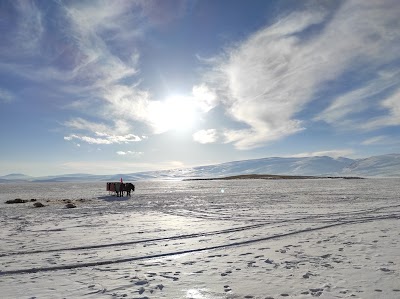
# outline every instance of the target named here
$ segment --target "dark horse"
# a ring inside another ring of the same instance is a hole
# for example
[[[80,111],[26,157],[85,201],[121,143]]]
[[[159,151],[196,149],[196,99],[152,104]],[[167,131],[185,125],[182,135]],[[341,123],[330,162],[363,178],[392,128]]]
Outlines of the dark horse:
[[[125,189],[125,184],[123,183],[115,183],[115,191],[117,195],[117,197],[123,197],[123,193]]]
[[[135,191],[135,186],[131,183],[126,183],[125,186],[125,190],[123,190],[127,192],[127,196],[131,196],[131,191]]]
[[[127,192],[127,196],[131,196],[131,191],[135,191],[135,186],[131,183],[115,183],[115,191],[117,195],[117,197],[123,197],[125,191]]]

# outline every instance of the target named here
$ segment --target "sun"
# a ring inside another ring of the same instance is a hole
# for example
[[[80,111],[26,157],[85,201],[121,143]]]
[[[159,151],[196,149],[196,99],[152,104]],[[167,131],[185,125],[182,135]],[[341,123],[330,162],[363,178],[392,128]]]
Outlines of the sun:
[[[196,107],[194,99],[190,97],[186,97],[178,95],[170,96],[163,101],[157,102],[152,108],[152,116],[153,124],[156,129],[156,131],[161,132],[169,131],[170,130],[181,131],[190,129],[194,125],[196,118]]]

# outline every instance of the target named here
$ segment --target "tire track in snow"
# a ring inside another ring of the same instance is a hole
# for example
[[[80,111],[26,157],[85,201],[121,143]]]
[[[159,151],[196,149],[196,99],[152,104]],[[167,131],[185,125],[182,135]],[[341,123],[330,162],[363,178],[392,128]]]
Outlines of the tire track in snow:
[[[356,220],[343,221],[317,227],[298,230],[285,233],[277,234],[271,236],[254,239],[244,241],[240,241],[226,244],[192,249],[148,255],[135,257],[131,257],[112,260],[108,260],[93,262],[82,263],[48,267],[44,267],[21,269],[6,271],[0,271],[0,277],[7,275],[29,274],[33,273],[66,270],[115,264],[143,260],[158,258],[162,258],[172,256],[221,249],[232,247],[242,246],[259,242],[291,236],[330,228],[343,225],[357,224],[381,220],[400,219],[400,214],[393,214],[391,215],[376,217],[367,217]]]
[[[18,255],[22,255],[35,254],[68,251],[86,250],[113,247],[130,245],[153,242],[162,241],[182,240],[200,237],[210,236],[231,233],[239,232],[262,227],[267,225],[283,223],[295,221],[299,221],[309,219],[309,217],[300,217],[302,218],[291,219],[279,221],[273,221],[255,224],[246,226],[236,227],[223,230],[214,231],[199,233],[180,235],[173,236],[139,240],[123,242],[112,243],[93,245],[83,246],[64,248],[60,248],[44,250],[23,251],[17,252],[13,252],[0,254],[0,257],[4,257]]]
[[[176,216],[188,217],[192,217],[200,219],[226,220],[232,220],[232,215],[228,213],[229,214],[222,214],[215,211],[205,213],[202,209],[198,210],[194,209],[185,209],[183,210],[174,210],[164,211],[164,213]],[[356,210],[344,212],[345,211],[320,214],[316,214],[308,215],[305,220],[318,218],[322,218],[341,217],[352,217],[367,214],[375,213],[379,211],[389,209],[396,208],[400,207],[400,205],[392,205],[388,206],[375,207],[366,209]],[[233,220],[242,221],[260,221],[260,219],[254,218],[253,213],[249,215],[244,215],[238,219],[236,214]],[[275,216],[275,214],[262,214],[261,217],[270,216]],[[278,221],[283,221],[288,219],[280,218],[281,219],[275,217],[274,219],[278,219]],[[299,219],[295,218],[294,221]]]

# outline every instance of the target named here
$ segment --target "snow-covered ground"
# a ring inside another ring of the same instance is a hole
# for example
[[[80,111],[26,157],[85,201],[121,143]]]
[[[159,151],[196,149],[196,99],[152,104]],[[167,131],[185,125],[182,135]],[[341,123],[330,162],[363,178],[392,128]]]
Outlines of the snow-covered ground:
[[[400,298],[400,179],[322,180],[270,180],[136,182],[136,190],[131,198],[117,198],[105,192],[105,183],[64,183],[0,184],[0,298],[260,298]],[[47,206],[33,209],[33,203],[6,205],[4,201],[15,198],[36,199]],[[67,198],[75,203],[77,208],[65,209]]]

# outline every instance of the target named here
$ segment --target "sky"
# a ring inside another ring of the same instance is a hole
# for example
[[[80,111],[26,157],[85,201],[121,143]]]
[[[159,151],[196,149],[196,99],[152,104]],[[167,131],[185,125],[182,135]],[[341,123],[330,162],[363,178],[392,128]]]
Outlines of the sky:
[[[78,173],[101,174],[129,173],[206,165],[238,160],[268,157],[321,156],[360,158],[376,155],[400,152],[400,2],[396,0],[313,0],[246,1],[230,0],[153,0],[124,1],[0,0],[0,175],[15,173],[39,176]]]

